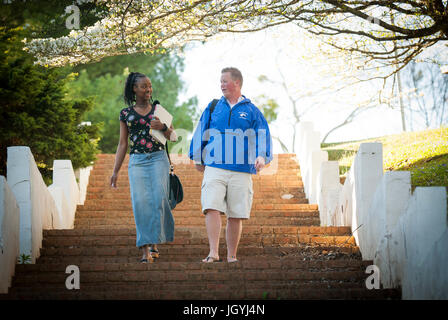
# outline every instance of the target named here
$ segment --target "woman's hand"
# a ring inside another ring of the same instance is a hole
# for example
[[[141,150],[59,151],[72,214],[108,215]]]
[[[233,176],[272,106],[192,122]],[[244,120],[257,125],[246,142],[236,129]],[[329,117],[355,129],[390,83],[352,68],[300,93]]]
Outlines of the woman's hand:
[[[110,184],[112,188],[117,188],[117,183],[118,175],[115,173],[111,176],[110,180]]]
[[[165,124],[160,121],[158,117],[154,117],[154,118],[150,123],[151,128],[155,130],[163,130],[165,128]]]

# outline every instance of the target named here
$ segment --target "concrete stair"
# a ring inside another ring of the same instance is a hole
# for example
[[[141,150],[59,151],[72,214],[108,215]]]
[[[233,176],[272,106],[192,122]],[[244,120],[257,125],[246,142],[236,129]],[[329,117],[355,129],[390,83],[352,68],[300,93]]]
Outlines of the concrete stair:
[[[238,252],[239,261],[231,264],[224,262],[208,264],[199,262],[209,253],[204,218],[200,211],[200,197],[202,174],[196,171],[193,164],[185,157],[175,157],[175,171],[182,181],[184,189],[184,200],[173,212],[176,226],[174,243],[159,245],[160,258],[149,264],[138,263],[142,253],[135,246],[135,227],[130,198],[127,173],[128,155],[123,164],[116,189],[109,188],[109,177],[113,167],[114,155],[101,153],[92,170],[85,204],[77,208],[74,230],[45,230],[41,255],[35,265],[18,264],[12,287],[7,295],[0,295],[1,299],[218,299],[400,299],[400,290],[368,290],[365,285],[366,275],[365,270],[373,261],[363,261],[348,227],[320,227],[317,205],[309,205],[303,191],[299,167],[293,154],[276,155],[277,166],[272,174],[254,175],[254,196],[251,218],[243,223],[243,232]],[[65,272],[68,264],[80,267],[81,290],[66,290],[65,283],[68,276]],[[220,256],[226,257],[225,238],[225,218],[221,217],[224,225],[221,234]]]

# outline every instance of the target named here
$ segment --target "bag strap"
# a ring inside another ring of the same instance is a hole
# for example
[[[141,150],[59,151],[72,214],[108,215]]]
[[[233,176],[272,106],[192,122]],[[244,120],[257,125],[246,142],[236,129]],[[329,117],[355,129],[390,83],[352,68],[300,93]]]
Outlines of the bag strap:
[[[168,160],[170,163],[170,172],[173,173],[174,169],[173,163],[171,161],[170,156],[170,152],[168,150],[168,142],[165,142],[165,147],[166,155],[168,156]]]
[[[213,113],[216,106],[219,100],[217,99],[213,99],[211,106],[210,105],[209,121],[208,125],[210,126],[211,118],[212,113]]]

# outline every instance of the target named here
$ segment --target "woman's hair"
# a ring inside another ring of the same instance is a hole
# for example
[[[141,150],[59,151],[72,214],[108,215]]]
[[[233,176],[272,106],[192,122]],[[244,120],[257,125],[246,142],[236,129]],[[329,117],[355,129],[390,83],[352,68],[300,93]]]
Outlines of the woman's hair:
[[[127,106],[131,106],[133,102],[137,101],[136,100],[135,97],[135,92],[133,91],[133,87],[136,83],[137,79],[147,77],[144,74],[136,72],[132,72],[127,76],[124,92],[124,100]]]

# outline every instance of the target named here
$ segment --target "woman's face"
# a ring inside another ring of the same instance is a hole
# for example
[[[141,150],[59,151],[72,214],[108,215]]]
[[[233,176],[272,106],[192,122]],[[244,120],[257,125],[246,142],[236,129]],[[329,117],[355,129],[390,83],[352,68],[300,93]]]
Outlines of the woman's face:
[[[134,91],[136,95],[136,98],[139,98],[143,100],[148,100],[151,98],[152,92],[152,84],[149,78],[147,77],[138,78],[134,86]]]

